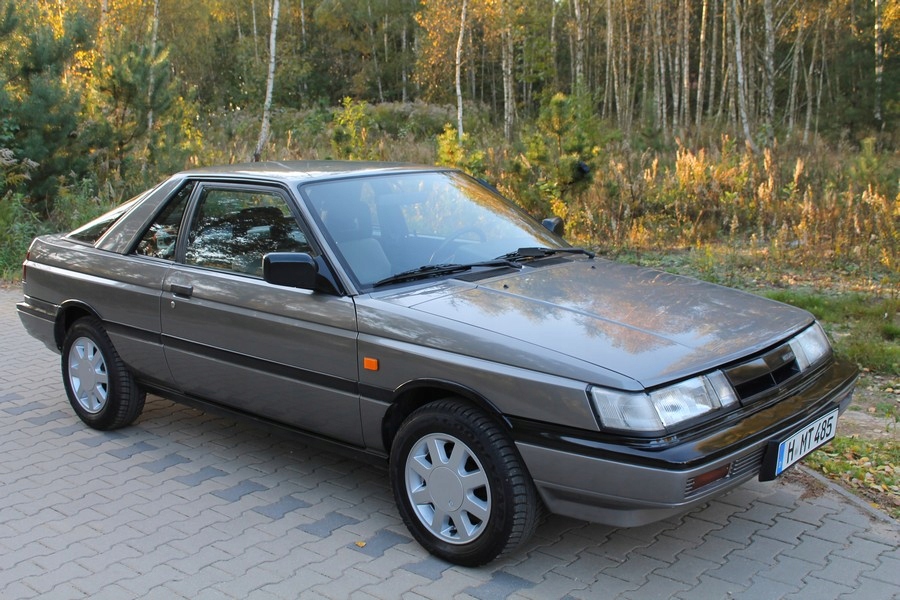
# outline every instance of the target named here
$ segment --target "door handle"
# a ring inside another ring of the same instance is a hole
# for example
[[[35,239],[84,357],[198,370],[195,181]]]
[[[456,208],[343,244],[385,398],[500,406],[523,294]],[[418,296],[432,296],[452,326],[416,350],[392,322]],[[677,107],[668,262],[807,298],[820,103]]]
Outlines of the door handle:
[[[191,297],[193,290],[193,286],[187,285],[171,284],[169,289],[173,293],[178,296]]]

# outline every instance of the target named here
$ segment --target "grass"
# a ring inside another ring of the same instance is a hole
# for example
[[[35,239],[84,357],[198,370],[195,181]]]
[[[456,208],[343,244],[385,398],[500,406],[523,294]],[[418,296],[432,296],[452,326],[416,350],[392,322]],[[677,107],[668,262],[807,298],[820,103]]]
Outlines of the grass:
[[[893,298],[879,298],[855,293],[831,295],[791,290],[777,290],[764,294],[769,297],[807,310],[823,323],[832,335],[836,352],[874,372],[890,375],[900,375],[900,326],[897,322],[900,300]]]
[[[855,437],[837,437],[829,444],[804,459],[804,463],[860,495],[887,512],[895,519],[900,520],[900,466],[900,447],[894,442],[889,440],[871,441]]]
[[[875,414],[885,419],[891,420],[895,423],[900,423],[900,410],[897,403],[883,402],[878,402],[875,407]]]

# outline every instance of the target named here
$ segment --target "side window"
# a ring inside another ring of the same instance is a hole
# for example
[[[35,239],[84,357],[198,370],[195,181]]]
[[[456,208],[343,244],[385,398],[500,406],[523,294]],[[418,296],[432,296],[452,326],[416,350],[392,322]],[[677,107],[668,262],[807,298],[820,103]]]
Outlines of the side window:
[[[278,194],[253,190],[211,188],[203,190],[190,228],[185,260],[187,264],[258,276],[262,276],[262,260],[265,254],[272,252],[313,252],[307,240],[284,199]]]
[[[144,234],[134,251],[135,254],[170,260],[174,259],[177,239],[186,205],[194,188],[194,183],[190,182],[177,193],[160,213]]]
[[[97,243],[102,236],[134,205],[136,198],[112,210],[75,230],[66,235],[68,238],[93,245]]]

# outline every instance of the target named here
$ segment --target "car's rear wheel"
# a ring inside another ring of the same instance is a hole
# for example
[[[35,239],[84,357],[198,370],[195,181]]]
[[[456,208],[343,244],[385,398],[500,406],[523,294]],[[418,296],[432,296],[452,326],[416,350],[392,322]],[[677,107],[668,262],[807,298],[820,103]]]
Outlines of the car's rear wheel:
[[[392,444],[390,470],[395,499],[404,522],[417,541],[429,552],[453,563],[468,566],[481,565],[522,545],[535,530],[540,505],[537,493],[516,449],[504,430],[478,408],[457,400],[441,400],[414,411],[401,426]]]
[[[140,414],[144,406],[145,394],[140,388],[118,354],[101,324],[96,318],[84,317],[75,322],[68,331],[63,344],[61,361],[64,384],[69,401],[79,418],[92,428],[103,430],[111,430],[131,424]]]

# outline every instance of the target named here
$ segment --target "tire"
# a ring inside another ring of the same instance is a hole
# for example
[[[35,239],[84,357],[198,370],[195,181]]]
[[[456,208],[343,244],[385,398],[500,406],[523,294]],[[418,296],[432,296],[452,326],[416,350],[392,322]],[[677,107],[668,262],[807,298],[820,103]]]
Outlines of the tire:
[[[100,430],[111,430],[126,426],[134,422],[143,410],[145,395],[119,356],[98,319],[91,317],[85,317],[76,321],[67,332],[63,345],[61,362],[64,385],[69,401],[78,417],[90,427]]]
[[[514,445],[504,430],[482,411],[460,400],[450,399],[428,404],[413,412],[401,426],[392,444],[390,460],[390,476],[396,503],[406,526],[418,542],[429,552],[447,561],[464,566],[482,565],[521,546],[533,535],[539,515],[540,502],[535,488]]]

